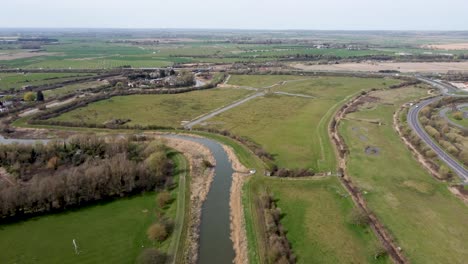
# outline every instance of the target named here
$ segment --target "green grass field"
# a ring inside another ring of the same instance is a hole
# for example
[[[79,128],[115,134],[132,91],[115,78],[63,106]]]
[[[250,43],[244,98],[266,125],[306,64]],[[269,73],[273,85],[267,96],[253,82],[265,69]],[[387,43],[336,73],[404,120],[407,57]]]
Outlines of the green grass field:
[[[292,168],[311,168],[317,171],[332,171],[336,170],[335,155],[327,133],[327,127],[335,111],[352,96],[363,90],[374,88],[379,88],[396,83],[396,80],[369,79],[346,77],[321,77],[297,81],[276,87],[271,91],[280,91],[307,94],[316,98],[304,98],[271,94],[264,97],[255,99],[219,115],[207,121],[210,127],[229,130],[235,134],[248,137],[260,144],[269,152],[276,156],[277,166]],[[250,76],[246,77],[240,76],[236,82],[251,86],[260,85],[267,85],[281,81],[294,79],[294,76],[270,76]],[[295,77],[297,78],[304,79],[303,75]]]
[[[157,220],[156,210],[156,193],[148,193],[127,198],[123,198],[113,201],[90,206],[61,213],[42,216],[15,223],[0,225],[0,245],[3,249],[0,255],[0,263],[90,263],[134,263],[140,252],[145,248],[155,246],[166,252],[169,248],[173,234],[165,242],[155,244],[146,238],[146,229]],[[175,199],[165,211],[165,215],[174,218],[176,213],[178,188],[172,189],[172,195]],[[74,238],[77,243],[80,251],[79,255],[75,254],[73,243]],[[178,183],[178,174],[175,179]],[[175,158],[180,158],[178,154]]]
[[[182,121],[188,121],[198,116],[211,111],[231,102],[241,98],[252,92],[251,91],[232,89],[212,89],[179,94],[118,96],[105,100],[90,104],[88,106],[71,111],[53,119],[54,120],[83,122],[84,123],[102,123],[114,119],[131,119],[130,125],[154,125],[176,127],[180,127]]]
[[[21,73],[0,73],[0,90],[18,89],[24,86],[50,84],[61,82],[66,80],[78,78],[80,76],[88,76],[92,74],[74,73],[29,73],[25,74]]]
[[[406,88],[382,92],[374,95],[384,98],[380,103],[368,105],[359,112],[349,115],[354,119],[379,119],[385,124],[381,126],[364,121],[350,120],[345,120],[340,127],[340,132],[344,137],[350,149],[350,155],[348,165],[349,173],[360,189],[367,193],[365,197],[369,206],[396,239],[397,244],[402,247],[404,253],[412,263],[464,263],[468,258],[468,251],[466,251],[466,239],[468,235],[468,208],[448,190],[446,184],[436,181],[418,164],[392,127],[392,114],[402,104],[414,98],[426,95],[426,90],[419,90],[412,88]],[[366,154],[364,150],[368,145],[379,149],[378,154]]]
[[[361,227],[353,225],[349,220],[349,215],[355,205],[336,177],[332,177],[320,179],[288,180],[267,178],[259,176],[251,180],[248,184],[252,190],[257,191],[264,188],[268,188],[277,200],[277,204],[284,215],[281,222],[286,229],[288,239],[292,244],[293,251],[298,257],[298,263],[389,263],[388,258],[374,259],[373,253],[379,242],[369,227]]]
[[[85,89],[89,89],[96,88],[103,84],[103,82],[96,81],[92,81],[90,82],[81,83],[77,84],[67,85],[60,88],[49,90],[47,90],[43,92],[46,99],[47,99],[64,95],[73,92],[77,90]]]

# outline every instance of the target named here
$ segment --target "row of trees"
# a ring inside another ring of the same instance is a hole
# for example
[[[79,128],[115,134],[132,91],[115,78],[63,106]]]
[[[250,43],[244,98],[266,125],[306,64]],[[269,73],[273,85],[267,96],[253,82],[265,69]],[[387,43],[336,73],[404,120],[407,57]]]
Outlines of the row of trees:
[[[267,256],[269,260],[269,263],[280,264],[291,264],[296,263],[296,257],[293,252],[290,244],[286,236],[286,231],[283,226],[280,222],[282,216],[281,209],[277,207],[274,199],[271,194],[265,191],[258,199],[260,204],[264,220],[267,241]]]
[[[157,142],[144,145],[131,142],[126,139],[115,140],[111,142],[106,142],[102,139],[95,137],[77,137],[66,143],[53,142],[47,145],[37,145],[33,146],[17,145],[0,146],[0,166],[5,167],[16,180],[14,184],[1,183],[0,188],[0,217],[4,218],[13,216],[49,212],[79,206],[101,200],[124,196],[150,190],[172,184],[172,163],[166,154],[165,146]]]

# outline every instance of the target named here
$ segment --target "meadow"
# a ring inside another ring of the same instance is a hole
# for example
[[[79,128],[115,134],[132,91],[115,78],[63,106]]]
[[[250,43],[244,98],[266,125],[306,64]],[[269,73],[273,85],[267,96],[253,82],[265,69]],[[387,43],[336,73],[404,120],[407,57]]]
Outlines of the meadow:
[[[85,107],[73,110],[50,120],[71,121],[86,124],[101,124],[114,119],[131,119],[128,125],[155,125],[169,127],[180,127],[183,121],[190,121],[198,116],[216,109],[222,106],[245,96],[252,91],[236,89],[217,89],[195,91],[187,93],[177,94],[145,95],[118,96],[105,100],[90,104]]]
[[[381,98],[379,102],[364,105],[358,112],[350,114],[340,127],[340,133],[348,145],[350,152],[348,163],[348,171],[350,176],[365,195],[368,205],[395,238],[397,243],[412,263],[463,263],[467,260],[466,241],[468,234],[468,210],[465,204],[453,195],[447,188],[447,184],[433,179],[412,156],[409,150],[405,146],[392,126],[393,112],[404,103],[427,94],[427,89],[406,88],[374,93],[370,95]],[[384,125],[376,125],[366,120],[379,120]],[[368,153],[364,150],[368,147],[372,147],[378,151]]]
[[[91,89],[96,88],[104,84],[104,82],[100,81],[91,81],[89,82],[80,83],[76,84],[66,85],[62,87],[50,90],[47,90],[43,92],[46,99],[57,97],[80,90],[87,89]]]
[[[209,127],[220,129],[227,129],[235,134],[247,137],[260,144],[269,152],[275,156],[277,165],[281,167],[292,168],[310,168],[316,171],[335,171],[336,167],[335,155],[327,133],[327,127],[334,113],[340,105],[361,91],[373,88],[382,88],[399,82],[395,80],[370,79],[347,77],[323,77],[309,78],[302,76],[270,76],[266,75],[254,76],[237,76],[233,75],[228,83],[245,86],[262,87],[286,80],[296,80],[296,81],[272,88],[271,92],[279,91],[306,94],[315,98],[307,98],[279,95],[270,93],[263,97],[255,99],[219,115],[207,121]]]
[[[281,222],[286,227],[288,240],[292,243],[292,248],[298,259],[298,263],[390,263],[389,258],[374,259],[374,253],[379,243],[377,239],[370,228],[355,225],[348,219],[355,205],[336,177],[294,180],[284,179],[275,179],[259,176],[250,180],[248,188],[255,192],[259,192],[263,189],[268,189],[277,200],[277,204],[283,214]]]

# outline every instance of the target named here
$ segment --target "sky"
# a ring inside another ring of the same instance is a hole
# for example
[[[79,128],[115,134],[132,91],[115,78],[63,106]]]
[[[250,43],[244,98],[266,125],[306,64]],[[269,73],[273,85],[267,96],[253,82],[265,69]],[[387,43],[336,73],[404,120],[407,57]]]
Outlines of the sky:
[[[336,30],[468,30],[468,0],[311,0],[200,0],[196,1],[186,0],[23,0],[6,0],[0,6],[0,28],[194,28],[217,29],[285,29]]]

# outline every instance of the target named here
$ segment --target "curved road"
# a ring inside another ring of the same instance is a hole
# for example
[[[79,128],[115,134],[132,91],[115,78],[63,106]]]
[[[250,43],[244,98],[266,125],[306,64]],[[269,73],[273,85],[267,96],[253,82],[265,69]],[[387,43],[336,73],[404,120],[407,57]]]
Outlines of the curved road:
[[[430,136],[425,130],[420,122],[418,117],[421,110],[424,107],[443,98],[443,96],[439,96],[421,102],[411,108],[408,113],[407,119],[410,126],[417,134],[421,139],[423,141],[433,149],[440,159],[458,175],[464,183],[468,183],[468,170],[455,159],[450,155],[445,152],[438,144],[434,142]],[[442,83],[429,80],[425,80],[423,81],[432,85],[437,88],[441,89],[443,94],[447,95],[452,88]]]

